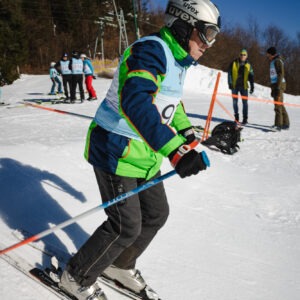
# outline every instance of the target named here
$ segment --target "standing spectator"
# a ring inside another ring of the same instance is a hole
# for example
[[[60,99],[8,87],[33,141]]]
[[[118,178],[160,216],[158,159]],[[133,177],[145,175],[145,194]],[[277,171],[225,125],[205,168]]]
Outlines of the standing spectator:
[[[55,67],[56,63],[55,62],[51,62],[49,71],[51,82],[52,80],[52,85],[51,90],[49,94],[50,95],[56,95],[55,89],[56,87],[56,83],[58,84],[58,88],[57,93],[63,93],[62,90],[62,86],[61,81],[58,76],[59,76],[59,74]]]
[[[275,103],[275,121],[273,127],[276,131],[280,131],[281,129],[285,129],[285,130],[289,129],[290,123],[288,114],[283,104],[283,97],[286,86],[286,82],[284,76],[284,64],[283,59],[277,52],[275,47],[271,47],[267,49],[267,56],[270,62],[270,71],[271,93],[272,98],[273,97],[274,101],[282,103],[280,104]]]
[[[55,66],[57,70],[61,73],[62,77],[63,84],[65,96],[66,96],[65,100],[70,100],[70,96],[69,91],[71,91],[72,75],[72,73],[69,67],[70,61],[69,59],[68,61],[68,54],[64,52],[60,60],[57,62]],[[69,86],[69,90],[68,88]]]
[[[6,83],[3,77],[1,71],[0,73],[0,105],[5,105],[5,103],[2,99],[2,85],[3,87]]]
[[[209,163],[204,151],[199,152],[192,148],[197,144],[190,122],[181,101],[183,93],[184,81],[188,67],[196,65],[198,60],[213,44],[220,29],[220,15],[215,5],[208,0],[195,0],[190,2],[169,0],[165,18],[165,26],[155,34],[141,38],[125,50],[105,98],[99,107],[88,131],[85,156],[93,167],[103,202],[107,202],[113,198],[159,176],[163,158],[168,158],[172,166],[182,178],[193,175],[206,169]],[[101,274],[117,282],[143,299],[159,299],[158,295],[149,287],[136,267],[136,261],[142,255],[167,219],[169,214],[169,207],[163,182],[106,209],[107,218],[72,258],[68,263],[62,275],[60,286],[69,293],[79,299],[106,299],[97,282],[97,277]]]
[[[82,103],[84,100],[83,78],[83,62],[79,55],[78,51],[73,51],[72,53],[72,57],[70,61],[69,67],[72,73],[71,95],[71,103],[75,103],[76,99],[76,92],[77,84],[79,87],[80,95],[80,99]]]
[[[87,90],[89,94],[89,96],[87,100],[91,101],[93,100],[97,100],[96,92],[94,88],[93,87],[92,82],[95,77],[94,74],[94,69],[91,62],[89,58],[87,58],[86,54],[81,54],[80,58],[81,57],[83,61],[83,65],[85,77],[85,82]]]
[[[251,64],[247,61],[248,54],[246,49],[242,49],[239,54],[239,58],[235,59],[230,65],[228,71],[228,81],[229,89],[231,89],[233,97],[233,106],[234,114],[236,121],[239,121],[238,96],[239,92],[242,97],[243,110],[242,111],[243,115],[243,119],[242,123],[245,124],[248,122],[248,99],[243,97],[248,97],[248,80],[250,83],[250,94],[254,93],[254,73]]]

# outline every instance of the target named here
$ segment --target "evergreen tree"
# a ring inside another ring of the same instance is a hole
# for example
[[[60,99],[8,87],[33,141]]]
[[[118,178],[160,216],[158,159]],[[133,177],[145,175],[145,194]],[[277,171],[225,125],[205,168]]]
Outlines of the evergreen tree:
[[[23,21],[21,11],[20,9],[21,5],[21,0],[10,1],[8,0],[2,0],[0,3],[0,66],[2,75],[9,84],[19,77],[19,67],[23,65],[26,61],[28,52],[28,45],[23,30]]]

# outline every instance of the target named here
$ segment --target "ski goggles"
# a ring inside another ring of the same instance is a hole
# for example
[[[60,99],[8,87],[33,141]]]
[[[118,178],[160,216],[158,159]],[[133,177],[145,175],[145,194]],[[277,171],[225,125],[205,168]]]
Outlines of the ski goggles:
[[[210,23],[205,23],[200,21],[198,22],[197,23],[196,28],[198,31],[199,37],[203,43],[204,43],[209,47],[211,47],[216,40],[216,37],[220,30],[218,26]]]

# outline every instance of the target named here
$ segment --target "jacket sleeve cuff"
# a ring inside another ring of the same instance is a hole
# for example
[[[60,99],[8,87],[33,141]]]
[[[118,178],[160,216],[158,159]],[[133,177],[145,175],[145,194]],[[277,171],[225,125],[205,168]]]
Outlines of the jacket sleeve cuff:
[[[178,135],[176,135],[166,144],[161,148],[157,151],[161,154],[165,157],[166,157],[173,151],[183,144],[185,141],[185,140],[182,136]]]

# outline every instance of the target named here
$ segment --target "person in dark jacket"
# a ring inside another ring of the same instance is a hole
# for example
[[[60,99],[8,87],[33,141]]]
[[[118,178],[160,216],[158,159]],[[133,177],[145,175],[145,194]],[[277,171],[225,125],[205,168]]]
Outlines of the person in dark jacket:
[[[251,65],[248,61],[248,54],[246,49],[242,49],[239,54],[239,58],[235,59],[230,65],[228,71],[228,85],[232,92],[233,98],[233,106],[234,114],[236,121],[239,121],[238,96],[239,93],[242,97],[243,110],[242,111],[243,115],[243,119],[242,123],[245,124],[248,122],[248,80],[250,83],[250,94],[254,93],[254,74],[253,69]]]
[[[270,62],[270,75],[271,91],[271,95],[276,102],[280,102],[279,104],[275,102],[275,119],[273,127],[276,131],[280,131],[282,129],[289,129],[290,123],[288,114],[283,104],[283,100],[284,92],[286,88],[286,82],[284,76],[284,64],[283,59],[277,52],[276,47],[271,47],[267,49],[267,56]]]
[[[80,98],[81,102],[83,102],[85,97],[84,98],[83,79],[83,62],[78,52],[77,51],[73,51],[72,53],[72,57],[70,61],[69,68],[71,70],[72,74],[71,94],[71,103],[75,103],[76,99],[76,91],[77,85],[79,86]]]
[[[64,52],[60,60],[56,63],[55,68],[59,71],[62,76],[63,85],[64,89],[65,96],[66,96],[65,100],[70,100],[70,95],[69,91],[71,91],[72,77],[72,72],[69,67],[70,61],[68,58],[68,54]],[[69,90],[68,88],[69,86]]]

